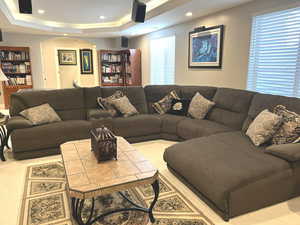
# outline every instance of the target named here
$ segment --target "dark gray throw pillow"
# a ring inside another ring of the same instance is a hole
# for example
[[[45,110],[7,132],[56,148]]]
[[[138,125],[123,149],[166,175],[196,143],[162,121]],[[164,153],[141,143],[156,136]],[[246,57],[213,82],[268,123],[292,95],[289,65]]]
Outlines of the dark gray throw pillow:
[[[50,123],[57,122],[61,121],[61,119],[52,107],[51,107],[48,103],[41,105],[26,109],[19,113],[21,115],[27,119],[34,125],[40,125]]]

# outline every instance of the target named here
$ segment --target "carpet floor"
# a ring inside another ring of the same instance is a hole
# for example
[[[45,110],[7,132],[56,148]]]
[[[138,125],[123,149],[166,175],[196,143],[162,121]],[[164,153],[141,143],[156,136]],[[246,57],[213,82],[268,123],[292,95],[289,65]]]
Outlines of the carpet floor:
[[[25,180],[24,195],[22,199],[22,204],[21,208],[19,225],[77,225],[72,220],[70,213],[69,198],[66,190],[67,188],[63,166],[61,161],[28,166]],[[165,176],[160,175],[160,195],[158,200],[154,209],[154,215],[156,219],[155,225],[214,225],[201,211],[172,185]],[[95,225],[146,225],[150,224],[147,214],[140,212],[127,212],[117,213],[106,217],[96,222]],[[100,196],[96,199],[95,215],[101,214],[112,209],[130,207],[131,205],[117,193],[108,195]],[[144,207],[149,207],[154,195],[150,185],[143,185],[123,192],[131,200]],[[83,218],[88,218],[91,201],[86,201],[82,214]]]

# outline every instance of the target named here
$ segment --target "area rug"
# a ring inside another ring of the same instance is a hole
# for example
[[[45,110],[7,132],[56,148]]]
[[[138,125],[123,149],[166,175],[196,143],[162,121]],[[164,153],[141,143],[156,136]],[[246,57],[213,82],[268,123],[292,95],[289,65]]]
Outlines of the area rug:
[[[72,220],[70,213],[69,198],[66,189],[66,183],[63,164],[59,161],[50,163],[28,166],[25,181],[24,195],[22,202],[19,225],[77,225]],[[160,195],[154,210],[154,215],[156,219],[155,225],[214,225],[209,219],[187,199],[164,177],[160,174]],[[151,225],[146,213],[132,211],[114,214],[96,222],[95,225]],[[95,208],[96,214],[100,214],[106,211],[117,208],[131,207],[132,206],[117,193],[98,197],[96,201]],[[151,185],[146,185],[125,191],[124,194],[132,200],[145,207],[149,206],[154,196]],[[84,218],[88,216],[88,210],[91,202],[87,200],[82,214]]]

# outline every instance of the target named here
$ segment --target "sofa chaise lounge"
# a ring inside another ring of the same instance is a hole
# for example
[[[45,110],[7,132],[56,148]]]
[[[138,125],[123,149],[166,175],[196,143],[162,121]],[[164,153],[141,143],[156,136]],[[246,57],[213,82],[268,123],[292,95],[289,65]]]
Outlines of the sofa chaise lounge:
[[[26,92],[16,93],[11,96],[10,119],[7,125],[8,130],[11,135],[13,154],[16,159],[24,159],[55,154],[59,154],[59,145],[66,141],[89,138],[89,132],[91,128],[103,125],[109,126],[115,134],[125,137],[129,142],[136,142],[157,139],[181,141],[165,150],[164,158],[170,170],[188,186],[226,221],[233,217],[274,204],[299,196],[300,190],[300,159],[292,161],[265,153],[265,146],[255,147],[245,133],[253,119],[264,109],[271,109],[275,106],[280,104],[295,112],[300,113],[300,99],[256,93],[243,90],[200,86],[186,86],[169,85],[165,86],[127,87],[102,87]],[[176,91],[181,98],[191,99],[197,91],[206,98],[214,101],[216,104],[203,121],[183,116],[178,116],[169,114],[157,115],[151,105],[162,98],[172,90]],[[107,97],[113,94],[117,89],[124,92],[140,114],[126,118],[120,117],[110,118],[98,108],[96,100],[98,96]],[[30,122],[19,115],[21,111],[27,108],[43,104],[48,102],[64,121],[34,127]]]

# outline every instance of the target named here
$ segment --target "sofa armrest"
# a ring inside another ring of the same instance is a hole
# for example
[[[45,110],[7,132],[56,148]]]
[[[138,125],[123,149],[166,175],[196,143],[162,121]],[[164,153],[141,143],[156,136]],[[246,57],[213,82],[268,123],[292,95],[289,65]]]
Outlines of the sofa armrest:
[[[269,154],[273,155],[288,161],[291,162],[296,162],[300,161],[300,143],[292,143],[290,144],[274,145],[267,147],[265,152]]]
[[[96,120],[101,119],[108,118],[112,117],[112,112],[108,110],[95,109],[91,109],[87,111],[87,116],[88,120]]]
[[[10,132],[16,129],[20,129],[32,127],[34,126],[31,122],[23,117],[19,116],[15,116],[10,118],[9,117],[8,123],[7,121],[6,127],[8,131],[9,132]]]

